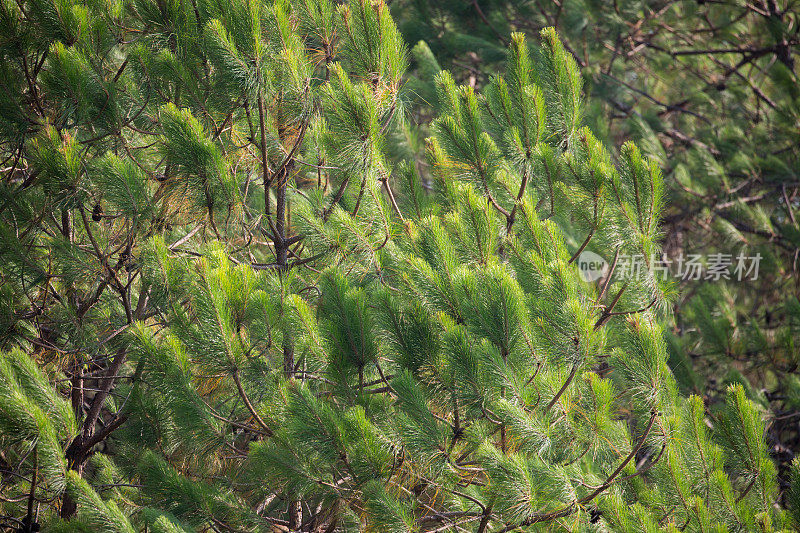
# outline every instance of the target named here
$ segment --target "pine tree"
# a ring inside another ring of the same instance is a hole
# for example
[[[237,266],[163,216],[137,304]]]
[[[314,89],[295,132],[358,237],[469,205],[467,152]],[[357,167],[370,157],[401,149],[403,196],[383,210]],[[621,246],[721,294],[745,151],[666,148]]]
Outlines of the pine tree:
[[[8,319],[0,365],[0,419],[4,481],[12,496],[1,505],[11,528],[61,531],[511,531],[599,529],[778,530],[791,524],[791,514],[777,506],[776,468],[769,458],[761,412],[738,383],[728,387],[725,406],[710,418],[701,398],[681,396],[659,323],[674,294],[649,263],[635,280],[616,280],[614,260],[599,281],[584,282],[578,264],[581,253],[658,255],[665,189],[658,164],[629,142],[612,154],[584,125],[582,74],[552,28],[541,32],[542,45],[530,47],[521,33],[511,35],[506,70],[480,93],[444,72],[435,77],[438,114],[425,147],[430,176],[387,144],[404,134],[412,151],[414,131],[404,124],[406,49],[384,3],[355,0],[341,7],[325,0],[268,3],[224,1],[73,4],[7,3],[7,84],[24,84],[5,93],[10,169],[3,184],[3,297]],[[35,38],[54,40],[45,55]]]
[[[329,2],[270,3],[188,2],[78,2],[55,0],[2,3],[2,140],[4,179],[0,186],[2,227],[2,322],[0,340],[5,351],[17,346],[31,353],[51,377],[69,385],[60,391],[70,397],[73,423],[61,429],[41,427],[66,450],[59,468],[82,473],[96,448],[129,419],[125,410],[143,378],[143,369],[130,365],[130,332],[137,322],[158,320],[155,304],[166,300],[179,307],[172,285],[153,285],[146,275],[158,266],[146,261],[147,251],[164,242],[168,253],[197,257],[199,248],[211,239],[223,241],[229,260],[256,268],[285,271],[321,260],[295,231],[287,191],[314,185],[338,191],[330,207],[355,196],[381,169],[381,134],[402,116],[399,91],[406,53],[385,7],[364,1],[338,7]],[[74,515],[77,501],[89,501],[79,482],[61,498],[66,477],[61,473],[54,493],[31,494],[29,501],[60,500],[62,517]],[[23,466],[29,478],[36,469],[29,452],[34,432],[25,446],[11,430],[15,451],[3,459],[11,472]],[[287,335],[282,342],[286,374],[294,373],[294,341]],[[374,213],[358,232],[369,229],[381,215]]]
[[[744,3],[619,1],[610,6],[593,1],[530,2],[484,0],[473,2],[397,2],[392,5],[401,29],[410,42],[421,40],[413,49],[420,121],[436,103],[425,80],[442,65],[453,70],[455,78],[479,87],[490,83],[491,74],[501,69],[499,51],[510,31],[533,31],[543,26],[555,26],[581,68],[587,88],[586,120],[606,146],[623,137],[635,139],[640,148],[663,168],[669,201],[664,220],[664,255],[677,279],[687,273],[686,262],[698,255],[704,269],[712,267],[714,257],[730,266],[730,279],[684,277],[674,309],[674,323],[668,327],[670,363],[684,392],[703,394],[712,408],[723,403],[729,383],[742,383],[751,398],[770,411],[770,441],[773,455],[780,461],[783,481],[788,481],[789,465],[800,449],[795,421],[798,414],[797,391],[798,298],[797,269],[798,146],[796,136],[798,111],[796,10],[791,2],[771,1]],[[740,275],[735,271],[742,256],[750,267],[752,258],[760,257],[758,274]]]

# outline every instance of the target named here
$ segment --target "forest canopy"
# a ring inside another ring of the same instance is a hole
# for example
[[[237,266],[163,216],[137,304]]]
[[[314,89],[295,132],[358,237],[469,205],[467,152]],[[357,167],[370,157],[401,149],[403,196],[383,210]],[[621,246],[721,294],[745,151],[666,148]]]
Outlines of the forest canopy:
[[[791,531],[800,529],[800,288],[800,96],[797,61],[800,13],[792,0],[755,1],[413,0],[0,0],[0,530],[12,532],[276,532]]]

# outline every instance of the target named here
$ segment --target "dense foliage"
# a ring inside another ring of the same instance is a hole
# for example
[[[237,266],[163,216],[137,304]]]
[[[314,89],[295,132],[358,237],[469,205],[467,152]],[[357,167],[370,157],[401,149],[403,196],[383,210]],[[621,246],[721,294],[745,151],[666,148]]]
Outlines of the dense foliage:
[[[445,1],[433,3],[402,0],[393,4],[402,31],[411,43],[423,39],[414,49],[415,70],[421,80],[442,64],[466,83],[482,87],[502,66],[502,51],[509,31],[535,32],[545,26],[554,26],[580,67],[590,96],[586,118],[605,145],[613,145],[621,138],[635,139],[645,154],[659,163],[664,172],[668,200],[663,223],[664,257],[681,286],[669,332],[670,363],[684,392],[702,394],[710,404],[722,403],[729,383],[742,383],[751,398],[769,411],[770,448],[781,465],[783,481],[788,481],[788,466],[800,448],[797,366],[800,337],[798,269],[799,228],[796,213],[800,203],[800,145],[798,141],[800,102],[797,88],[798,12],[794,1],[722,2],[621,0],[610,4],[585,0],[540,1],[490,0],[475,2]],[[736,267],[738,256],[761,257],[757,279],[693,279],[678,272],[696,255],[706,270],[716,255]],[[424,89],[417,92],[426,103],[432,101]]]
[[[601,122],[597,104],[586,105],[584,83],[601,64],[575,57],[553,29],[496,26],[474,2],[480,21],[504,44],[501,56],[482,59],[498,75],[472,81],[442,70],[425,44],[408,50],[388,8],[382,1],[138,0],[0,0],[0,139],[4,169],[0,190],[0,407],[1,527],[17,531],[476,531],[596,530],[779,531],[800,525],[800,468],[787,468],[783,487],[766,435],[764,400],[744,377],[729,380],[714,406],[701,397],[705,374],[680,372],[688,346],[742,336],[699,306],[720,305],[715,293],[689,299],[694,311],[671,313],[680,297],[652,260],[675,241],[673,227],[698,203],[668,204],[673,180],[697,156],[659,152],[653,117],[625,102],[629,126],[595,135],[585,124]],[[587,281],[577,263],[588,250],[610,260],[601,278]],[[776,277],[781,265],[772,241],[791,247],[793,233],[774,238],[757,228]],[[615,277],[619,257],[645,257],[638,277]],[[405,32],[416,11],[399,2],[393,6]],[[770,341],[792,356],[793,330]],[[641,147],[614,139],[629,134],[642,139]],[[459,36],[458,22],[444,22],[443,31]],[[790,308],[780,286],[768,293]],[[674,317],[679,329],[665,337]]]

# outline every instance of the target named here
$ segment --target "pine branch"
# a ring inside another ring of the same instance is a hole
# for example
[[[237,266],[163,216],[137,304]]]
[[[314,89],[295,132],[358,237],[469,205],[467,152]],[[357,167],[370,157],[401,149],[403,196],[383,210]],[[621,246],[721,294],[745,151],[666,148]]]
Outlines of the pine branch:
[[[273,432],[266,424],[257,412],[248,397],[244,389],[239,376],[239,368],[234,367],[231,375],[236,385],[240,397],[258,425],[263,429],[268,436],[272,436]]]

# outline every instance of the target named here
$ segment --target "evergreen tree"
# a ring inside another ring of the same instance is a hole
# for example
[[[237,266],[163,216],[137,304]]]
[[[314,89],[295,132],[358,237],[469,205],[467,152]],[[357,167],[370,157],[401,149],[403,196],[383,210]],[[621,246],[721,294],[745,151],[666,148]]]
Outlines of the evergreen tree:
[[[575,61],[551,28],[531,50],[521,34],[511,35],[505,72],[480,92],[441,72],[436,78],[438,114],[425,147],[430,176],[388,144],[404,134],[412,151],[414,130],[404,123],[405,47],[384,3],[358,0],[339,6],[325,0],[93,3],[4,2],[4,27],[4,145],[10,162],[2,188],[4,349],[0,362],[0,439],[3,444],[3,520],[18,530],[79,531],[511,531],[604,529],[779,530],[797,519],[777,505],[776,468],[769,458],[761,412],[737,383],[712,419],[698,396],[683,397],[672,371],[659,321],[674,295],[649,262],[635,280],[616,280],[614,260],[599,281],[585,282],[577,264],[583,251],[614,258],[624,254],[657,255],[665,191],[658,163],[628,142],[613,154],[583,124],[582,77]]]
[[[441,63],[466,83],[483,87],[501,67],[499,53],[510,31],[535,31],[544,26],[555,26],[581,68],[590,96],[585,118],[606,146],[621,137],[636,139],[641,149],[664,169],[668,199],[664,222],[664,256],[682,286],[669,329],[670,363],[684,391],[705,395],[708,404],[722,404],[729,383],[742,383],[751,398],[770,410],[770,447],[781,464],[783,481],[788,481],[789,464],[800,449],[796,422],[799,411],[797,390],[798,300],[798,173],[797,10],[792,2],[616,1],[613,6],[586,0],[534,2],[484,0],[473,2],[394,2],[393,7],[404,35],[412,42],[423,40],[413,48],[420,121],[426,122],[429,106],[437,103],[426,81]],[[704,270],[696,280],[687,264],[695,255]],[[731,278],[718,278],[708,270],[717,262]],[[736,270],[743,258],[745,272],[759,256],[757,275]]]
[[[398,91],[405,58],[403,45],[385,7],[363,1],[340,7],[328,2],[271,3],[249,2],[83,2],[77,1],[2,2],[1,91],[3,181],[0,186],[2,311],[0,342],[6,351],[18,346],[31,354],[71,401],[72,423],[42,429],[66,449],[59,468],[81,473],[93,452],[129,418],[124,410],[143,376],[143,368],[130,366],[130,330],[137,322],[158,321],[155,304],[165,299],[180,307],[169,285],[152,285],[144,252],[158,240],[172,253],[194,257],[209,238],[224,242],[230,260],[253,268],[286,270],[319,260],[294,230],[286,191],[315,184],[326,191],[338,187],[333,205],[354,195],[382,166],[381,134],[402,115]],[[14,451],[2,458],[9,473],[25,466],[27,478],[32,478],[30,447],[36,436],[9,432]],[[68,490],[61,506],[61,516],[72,517],[85,485],[75,484],[77,501]],[[30,495],[30,501],[60,500],[66,478],[53,479],[57,491]],[[294,370],[293,342],[287,336],[282,345],[287,375]],[[365,231],[380,218],[375,214],[358,231]]]

